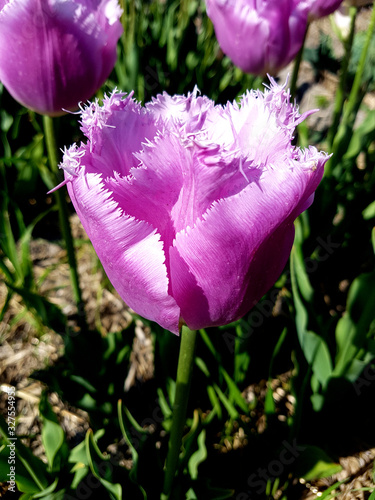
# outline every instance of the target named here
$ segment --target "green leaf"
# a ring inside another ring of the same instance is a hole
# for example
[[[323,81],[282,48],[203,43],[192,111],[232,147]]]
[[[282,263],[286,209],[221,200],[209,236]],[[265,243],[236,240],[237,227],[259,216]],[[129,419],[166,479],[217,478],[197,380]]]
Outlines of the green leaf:
[[[335,483],[325,490],[319,498],[320,500],[324,500],[328,498],[333,498],[337,497],[337,493],[336,493],[332,496],[331,497],[331,492],[335,490],[341,486],[343,484],[349,480],[349,478],[343,479],[345,480],[335,482]]]
[[[39,409],[43,425],[41,435],[43,445],[45,449],[50,471],[57,471],[61,468],[62,462],[68,455],[68,451],[64,432],[58,421],[56,416],[48,402],[47,395],[45,391],[40,399]],[[59,461],[57,458],[59,453]]]
[[[131,451],[132,455],[133,465],[131,470],[129,476],[132,482],[137,485],[146,500],[146,495],[144,490],[140,484],[138,480],[138,463],[139,457],[138,452],[135,446],[134,446],[132,434],[127,421],[123,415],[123,409],[122,400],[119,400],[117,406],[119,423],[122,434]]]
[[[117,500],[121,500],[123,499],[122,492],[122,488],[120,484],[118,483],[115,484],[108,481],[100,477],[98,478],[101,483],[106,489],[113,497],[113,498]]]
[[[106,479],[102,477],[102,470],[104,469],[103,465],[110,460],[110,456],[104,456],[100,450],[95,437],[91,429],[89,429],[86,434],[85,440],[87,457],[90,469],[92,473],[100,482],[111,495],[115,500],[122,500],[122,489],[121,485],[117,483],[113,484],[110,480],[110,476],[112,468],[106,468],[105,472],[107,475]],[[97,463],[97,459],[101,460],[100,461],[99,466]]]
[[[225,395],[217,384],[213,384],[213,386],[219,398],[223,405],[226,409],[231,419],[237,419],[239,415],[238,412],[233,404]]]
[[[373,353],[368,352],[362,360],[357,358],[353,359],[350,365],[345,373],[345,378],[354,384],[358,379],[364,370],[369,364],[372,360],[375,357]]]
[[[368,220],[375,217],[375,201],[374,201],[369,205],[362,211],[362,215],[365,220]]]
[[[375,289],[374,284],[375,276],[375,272],[360,275],[354,280],[349,290],[346,311],[344,315],[338,322],[336,329],[337,353],[334,374],[337,376],[344,376],[349,370],[354,358],[356,357],[361,349],[366,349],[367,337],[370,327],[374,320],[375,300]]]
[[[213,408],[211,413],[208,418],[208,419],[212,418],[216,414],[220,420],[222,417],[222,411],[221,407],[220,402],[212,385],[208,385],[207,388],[207,392],[211,403]]]
[[[86,446],[86,441],[82,441],[71,451],[68,458],[68,462],[74,464],[70,472],[74,474],[73,480],[70,487],[73,491],[88,473],[89,471],[89,460],[87,455]],[[97,440],[104,435],[104,430],[100,428],[94,435],[94,439]]]
[[[203,498],[214,500],[226,500],[230,498],[233,498],[234,494],[234,490],[227,489],[214,487],[209,486],[207,489],[207,494],[208,495]]]
[[[198,356],[196,356],[195,359],[195,363],[198,367],[204,374],[207,378],[210,378],[210,373],[208,368],[206,364],[202,358]]]
[[[301,215],[295,222],[295,229],[296,233],[294,245],[294,270],[299,289],[303,298],[307,302],[311,302],[314,294],[314,290],[310,282],[308,275],[306,271],[304,257],[302,249],[302,245],[305,238],[303,222],[305,221]]]
[[[187,491],[186,496],[186,500],[198,500],[198,498],[195,493],[193,489],[194,488],[191,488]]]
[[[41,491],[40,487],[35,482],[30,476],[27,471],[23,466],[22,463],[17,463],[16,469],[17,472],[16,477],[16,482],[18,490],[21,492],[35,493]],[[3,446],[0,450],[0,482],[5,482],[10,479],[7,475],[11,472],[10,465],[12,465],[8,463],[9,454],[7,446]]]
[[[332,374],[332,362],[330,353],[326,342],[319,336],[315,333],[310,331],[305,331],[301,336],[302,341],[301,346],[308,362],[312,366],[313,372],[324,388]]]
[[[159,404],[164,417],[164,419],[169,419],[172,415],[172,411],[170,407],[162,389],[158,387],[157,391]]]
[[[53,498],[56,496],[50,494],[54,492],[54,490],[55,490],[59,480],[57,477],[54,482],[41,492],[33,495],[33,498],[42,498],[46,500],[48,498]]]
[[[239,336],[235,336],[235,345],[234,368],[234,379],[237,384],[241,384],[246,378],[250,364],[251,357],[249,351],[245,349],[241,351],[240,347],[243,345],[244,339]]]
[[[311,395],[311,401],[313,408],[315,412],[319,412],[322,410],[324,403],[325,399],[323,395],[321,394],[316,393]]]
[[[204,329],[203,329],[199,331],[202,339],[210,351],[211,353],[220,364],[220,356],[216,349],[215,348],[213,343],[210,337]]]
[[[303,478],[307,481],[328,477],[341,471],[342,467],[331,459],[323,449],[312,445],[307,445],[298,458],[296,462],[295,473],[297,476]]]
[[[206,432],[204,428],[199,435],[197,440],[198,446],[198,450],[192,454],[189,460],[188,465],[189,473],[192,479],[198,479],[198,468],[199,464],[205,461],[207,457],[207,449],[205,445]]]
[[[361,151],[365,151],[370,143],[375,139],[375,110],[372,110],[367,113],[366,117],[358,127],[354,129],[349,143],[348,148],[343,158],[346,161],[353,161],[357,158]]]
[[[287,333],[287,328],[284,328],[277,342],[273,352],[269,367],[269,382],[266,394],[265,401],[265,405],[264,409],[266,414],[271,415],[275,414],[276,410],[276,406],[273,397],[273,392],[271,386],[272,375],[274,362],[285,340]]]
[[[35,493],[43,490],[49,486],[50,479],[46,469],[46,465],[38,458],[25,446],[21,443],[20,438],[12,442],[8,437],[8,425],[0,414],[0,427],[2,440],[5,444],[0,450],[0,481],[6,481],[9,470],[9,465],[8,461],[9,453],[9,445],[15,445],[17,465],[16,483],[20,492],[27,493]]]
[[[244,399],[240,391],[235,383],[223,367],[220,364],[220,373],[222,373],[227,384],[229,391],[230,399],[234,402],[235,402],[238,407],[246,413],[248,412],[248,405]]]
[[[77,464],[71,469],[71,473],[74,473],[74,477],[71,483],[70,488],[73,490],[77,488],[81,481],[85,478],[89,471],[89,467],[82,464]]]
[[[6,282],[6,285],[13,291],[20,295],[28,308],[35,312],[37,317],[42,320],[43,324],[49,327],[58,333],[65,332],[66,328],[66,323],[65,318],[58,306],[50,302],[45,298],[24,288],[18,287]]]
[[[375,76],[375,36],[372,35],[367,55],[361,82],[362,86],[369,86],[368,91],[374,90]],[[363,30],[355,34],[352,51],[352,56],[350,60],[349,69],[353,76],[357,72],[360,59],[363,48],[366,42],[367,30]]]
[[[327,344],[324,339],[312,331],[308,330],[308,313],[299,293],[298,282],[296,276],[297,272],[296,263],[296,249],[293,245],[291,256],[291,272],[293,296],[296,310],[296,325],[298,337],[303,352],[315,375],[324,388],[327,384],[329,379],[332,375],[332,362],[329,350]]]
[[[190,428],[188,433],[183,437],[182,442],[179,465],[179,470],[184,470],[188,465],[190,459],[196,450],[197,439],[200,434],[202,430],[202,422],[200,413],[195,408],[193,415],[193,420]]]
[[[264,409],[265,414],[270,415],[275,414],[276,410],[275,401],[274,403],[273,395],[273,391],[269,383],[268,386],[265,398]]]
[[[8,258],[14,267],[18,282],[23,283],[23,278],[22,269],[20,263],[18,255],[16,242],[14,237],[10,223],[8,209],[8,196],[5,191],[1,190],[0,193],[0,198],[2,199],[2,203],[0,209],[0,233],[2,237],[0,239],[0,247],[4,253]]]
[[[272,375],[273,368],[274,362],[277,356],[278,355],[287,335],[288,331],[286,327],[285,327],[282,332],[279,338],[273,351],[269,367],[269,379],[271,379]]]
[[[0,126],[2,131],[4,132],[8,132],[13,123],[14,119],[12,115],[8,114],[5,110],[2,109],[0,112]]]

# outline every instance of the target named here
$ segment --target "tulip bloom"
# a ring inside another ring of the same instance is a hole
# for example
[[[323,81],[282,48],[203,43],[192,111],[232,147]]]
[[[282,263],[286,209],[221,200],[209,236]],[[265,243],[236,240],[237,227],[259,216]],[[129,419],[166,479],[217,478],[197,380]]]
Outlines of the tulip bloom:
[[[290,102],[290,94],[272,80],[265,92],[250,91],[243,96],[240,106],[235,103],[221,107],[195,91],[185,96],[162,94],[142,108],[130,95],[115,93],[104,99],[102,107],[96,101],[82,110],[80,127],[87,138],[87,143],[75,144],[65,151],[62,165],[69,194],[81,221],[112,283],[126,303],[139,314],[177,334],[183,321],[191,330],[226,324],[246,314],[275,282],[285,266],[293,243],[295,218],[311,204],[328,156],[311,147],[303,151],[291,145],[294,129],[309,113],[302,116]]]
[[[302,0],[206,0],[207,13],[213,23],[219,44],[225,54],[243,71],[259,75],[276,74],[292,60],[302,46],[307,25],[307,11]]]
[[[15,99],[25,106],[40,113],[53,116],[63,114],[62,109],[76,109],[79,102],[89,99],[107,79],[116,61],[116,46],[123,29],[119,20],[121,13],[117,0],[0,0],[0,80]]]
[[[307,5],[309,21],[323,17],[331,14],[339,7],[343,0],[303,0]]]

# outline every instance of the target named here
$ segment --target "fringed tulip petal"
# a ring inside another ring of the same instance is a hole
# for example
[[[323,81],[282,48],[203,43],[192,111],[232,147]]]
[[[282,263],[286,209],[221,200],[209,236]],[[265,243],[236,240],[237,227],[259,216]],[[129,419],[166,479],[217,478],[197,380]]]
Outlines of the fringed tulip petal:
[[[252,91],[245,94],[240,102],[218,106],[195,90],[186,96],[168,96],[165,92],[143,108],[128,95],[115,92],[104,99],[102,107],[96,101],[81,111],[81,127],[88,140],[86,144],[74,145],[65,152],[62,166],[72,201],[112,283],[126,302],[138,313],[176,333],[182,321],[193,329],[228,323],[244,315],[274,283],[285,265],[293,242],[295,218],[311,204],[328,156],[312,148],[302,151],[291,145],[295,128],[309,113],[300,116],[297,108],[291,104],[289,92],[272,80],[265,92]]]
[[[252,182],[242,191],[232,197],[217,202],[213,206],[194,227],[180,232],[171,251],[171,271],[173,295],[181,308],[181,313],[189,328],[201,328],[202,312],[204,312],[205,326],[222,325],[240,317],[256,303],[272,285],[284,267],[288,258],[294,235],[293,221],[312,201],[311,196],[322,178],[322,159],[317,166],[313,149],[302,162],[280,163],[266,169],[257,182]],[[191,294],[192,282],[194,282],[195,293]],[[207,303],[202,303],[201,296],[205,297]]]
[[[146,222],[138,220],[124,213],[117,203],[113,201],[111,193],[107,190],[100,174],[82,174],[76,177],[74,182],[68,184],[68,190],[77,212],[101,262],[109,278],[120,295],[127,298],[127,304],[139,314],[158,322],[163,327],[178,334],[180,312],[175,300],[168,293],[168,280],[162,241],[156,229]]]

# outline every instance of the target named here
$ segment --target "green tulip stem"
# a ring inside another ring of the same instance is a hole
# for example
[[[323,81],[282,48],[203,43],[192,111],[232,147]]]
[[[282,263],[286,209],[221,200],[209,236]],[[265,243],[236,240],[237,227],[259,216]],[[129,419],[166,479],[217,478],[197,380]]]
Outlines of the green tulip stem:
[[[341,66],[339,85],[338,86],[335,97],[332,125],[330,127],[328,135],[328,143],[331,148],[333,143],[339,124],[342,113],[343,106],[345,98],[345,91],[347,83],[348,71],[351,54],[355,31],[355,24],[357,11],[357,7],[350,7],[349,11],[350,21],[350,29],[349,34],[343,43],[345,51]]]
[[[290,84],[290,92],[292,97],[295,98],[296,96],[297,85],[297,81],[303,53],[307,36],[309,25],[308,23],[307,25],[304,37],[301,48],[300,49],[296,57],[295,58],[292,76]]]
[[[176,389],[175,398],[173,409],[171,433],[169,441],[168,450],[166,461],[164,483],[162,499],[166,500],[170,497],[173,482],[178,465],[178,461],[181,447],[183,432],[186,420],[186,414],[194,362],[194,355],[197,333],[198,332],[190,330],[187,326],[182,326],[181,340],[177,371]]]
[[[339,164],[348,147],[348,140],[350,140],[356,114],[361,100],[360,96],[363,91],[361,88],[363,75],[365,68],[368,51],[375,28],[375,8],[373,8],[372,13],[367,31],[366,39],[364,44],[351,90],[347,101],[345,104],[343,111],[343,115],[336,134],[333,139],[332,151],[334,154],[327,163],[325,169],[325,176],[329,178],[332,174],[335,166]]]
[[[70,269],[71,284],[73,291],[73,296],[78,309],[78,320],[80,328],[86,328],[84,309],[79,281],[79,278],[71,229],[66,201],[64,196],[64,192],[61,188],[54,192],[58,209],[60,226],[65,243]],[[43,115],[43,124],[50,168],[56,185],[60,182],[59,177],[58,158],[54,131],[53,120],[50,116]]]

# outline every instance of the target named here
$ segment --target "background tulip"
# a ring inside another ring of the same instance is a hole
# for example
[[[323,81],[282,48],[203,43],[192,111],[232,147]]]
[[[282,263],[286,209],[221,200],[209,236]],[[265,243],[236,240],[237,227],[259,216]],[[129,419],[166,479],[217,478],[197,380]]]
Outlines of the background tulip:
[[[115,93],[105,99],[102,107],[93,102],[82,113],[82,130],[88,139],[87,144],[75,145],[65,152],[63,163],[69,194],[84,227],[112,283],[127,304],[141,315],[176,333],[181,319],[192,329],[229,323],[245,314],[275,282],[286,263],[294,238],[294,219],[311,204],[314,192],[320,182],[327,156],[313,148],[304,151],[294,148],[291,144],[294,127],[303,119],[289,101],[291,96],[273,81],[271,87],[263,93],[251,91],[244,95],[239,108],[236,103],[218,107],[206,97],[199,97],[196,91],[188,96],[170,96],[165,93],[142,108],[130,97]]]
[[[329,15],[335,11],[339,7],[343,0],[307,0],[306,2],[309,13],[309,21],[316,19]]]
[[[122,32],[122,27],[119,21],[121,11],[116,0],[0,0],[0,80],[15,99],[25,106],[42,114],[58,115],[63,113],[62,108],[70,110],[77,108],[78,103],[91,97],[108,77],[116,61],[116,44]]]
[[[207,13],[213,23],[218,41],[224,53],[229,56],[232,61],[245,72],[262,75],[269,74],[275,74],[292,60],[302,46],[307,24],[307,10],[301,6],[301,2],[296,0],[272,0],[268,1],[264,0],[257,1],[253,0],[206,0]]]

